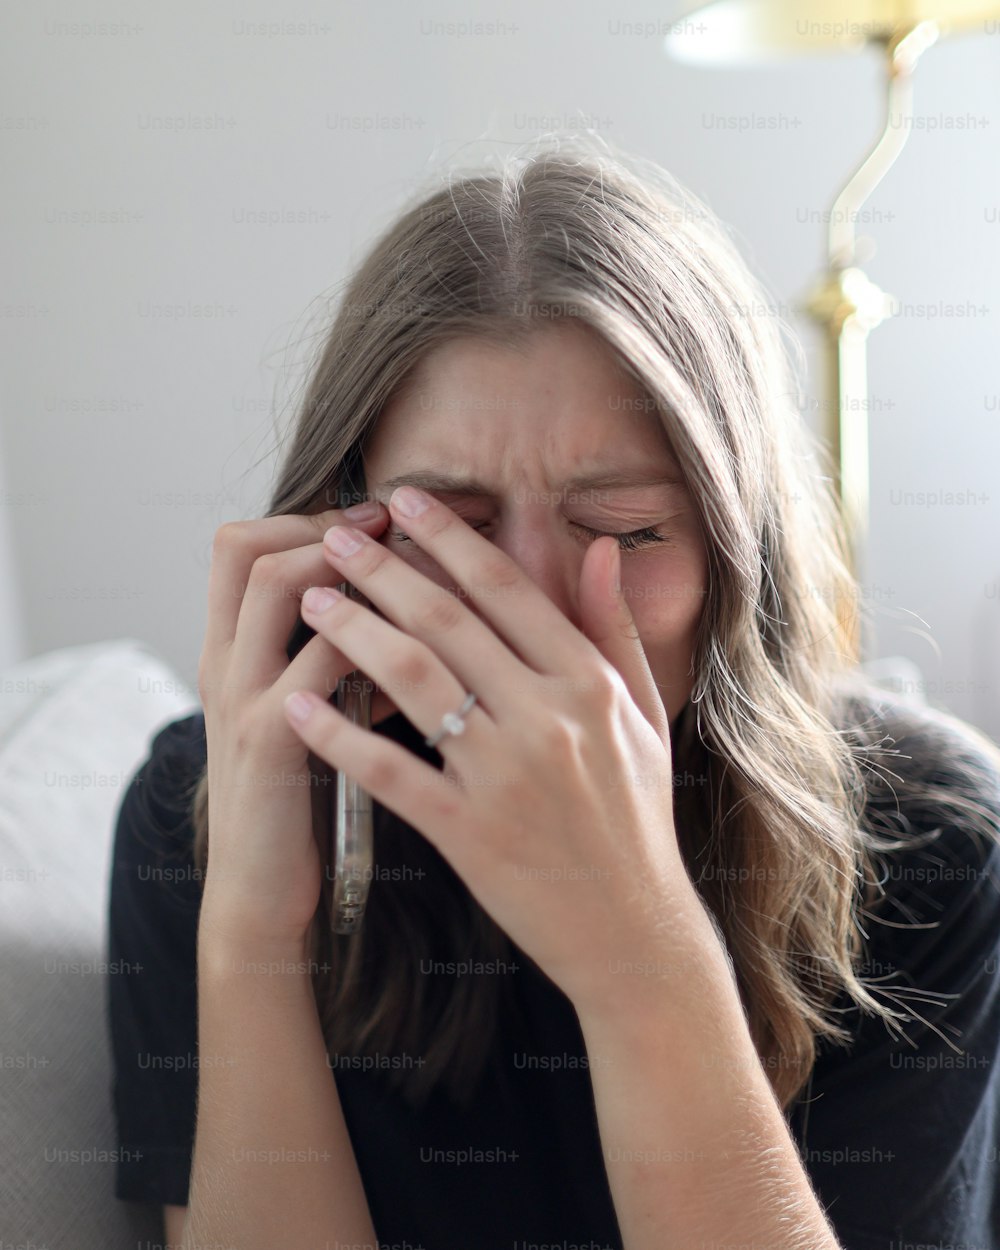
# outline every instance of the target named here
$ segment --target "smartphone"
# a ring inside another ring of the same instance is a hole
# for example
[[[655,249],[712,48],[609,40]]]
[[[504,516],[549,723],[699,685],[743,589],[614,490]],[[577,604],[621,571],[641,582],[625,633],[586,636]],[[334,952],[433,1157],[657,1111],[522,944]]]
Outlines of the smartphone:
[[[330,913],[333,932],[340,934],[351,934],[358,931],[363,919],[373,872],[373,819],[372,796],[353,779],[338,770],[334,821],[330,836],[328,860],[333,866],[333,872],[326,875],[332,882]],[[338,681],[335,693],[335,706],[347,719],[364,730],[371,730],[371,703],[374,686],[373,680],[359,670],[352,670]],[[369,600],[355,587],[346,580],[337,587],[348,597],[369,608]],[[337,508],[345,508],[364,499],[347,487],[340,492]]]
[[[362,922],[373,872],[373,812],[371,795],[351,778],[336,770],[337,789],[332,823],[327,839],[324,881],[330,882],[329,912],[332,930],[339,934],[356,933]],[[374,689],[374,682],[359,670],[352,670],[338,681],[334,696],[335,707],[353,723],[366,730],[371,730],[371,702]],[[286,653],[290,662],[315,633],[300,616],[289,638]],[[338,588],[346,595],[367,607],[370,601],[355,587],[346,581],[338,584]],[[362,500],[362,496],[347,488],[339,492],[336,508],[344,508]]]

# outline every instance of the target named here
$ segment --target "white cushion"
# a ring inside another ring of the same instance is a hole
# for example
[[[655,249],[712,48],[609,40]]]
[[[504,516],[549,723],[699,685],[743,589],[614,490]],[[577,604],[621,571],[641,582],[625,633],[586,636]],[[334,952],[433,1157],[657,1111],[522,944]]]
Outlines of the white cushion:
[[[50,652],[0,671],[0,1000],[0,1078],[5,1116],[0,1141],[0,1176],[4,1176],[4,1232],[7,1242],[99,1250],[161,1236],[152,1211],[113,1197],[115,1136],[111,1097],[110,1041],[107,1027],[106,944],[111,847],[117,811],[126,788],[160,727],[198,708],[198,699],[165,661],[139,640],[127,638]]]

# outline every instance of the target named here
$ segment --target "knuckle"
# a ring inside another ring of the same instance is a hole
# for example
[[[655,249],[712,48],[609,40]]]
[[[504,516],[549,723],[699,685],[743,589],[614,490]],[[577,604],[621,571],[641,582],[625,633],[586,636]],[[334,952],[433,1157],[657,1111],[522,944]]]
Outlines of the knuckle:
[[[394,761],[379,757],[374,757],[363,766],[361,781],[364,788],[372,792],[384,792],[390,789],[397,777],[398,767]]]
[[[610,712],[618,703],[623,693],[627,691],[624,680],[616,670],[609,665],[602,666],[590,675],[589,682],[586,694],[589,703],[606,712]]]
[[[279,580],[285,562],[281,553],[271,552],[260,555],[255,559],[251,568],[250,579],[254,584],[261,585],[271,584]]]
[[[581,735],[578,723],[568,717],[556,714],[548,714],[524,726],[524,740],[532,757],[536,759],[540,753],[550,759],[569,760],[579,752]]]
[[[388,667],[395,690],[417,691],[426,689],[428,685],[436,662],[431,652],[421,645],[409,647],[389,659]]]
[[[247,523],[242,521],[230,521],[222,524],[216,529],[213,540],[213,553],[223,553],[239,549],[243,546],[246,540]]]
[[[384,577],[390,576],[392,558],[383,546],[375,539],[369,536],[369,541],[363,541],[362,550],[356,555],[355,560],[362,576],[380,575]]]
[[[596,667],[589,667],[570,679],[557,677],[550,679],[553,684],[552,688],[561,700],[565,711],[579,719],[588,719],[596,715],[603,720],[612,717],[623,693],[628,694],[628,690],[621,675],[610,665],[601,665]]]
[[[580,737],[579,728],[576,722],[568,717],[556,715],[547,717],[542,722],[543,727],[542,731],[545,739],[550,745],[564,751],[574,748]]]
[[[505,597],[516,593],[523,582],[524,575],[518,566],[508,557],[494,548],[491,553],[484,556],[481,567],[481,584],[490,587],[492,593]]]
[[[456,629],[460,623],[466,610],[459,600],[446,591],[434,594],[413,611],[410,625],[418,632],[434,636],[445,635]]]
[[[267,553],[257,556],[253,561],[249,570],[233,588],[233,593],[238,595],[243,599],[269,600],[275,597],[282,580],[280,573],[282,566],[281,556],[277,553]]]

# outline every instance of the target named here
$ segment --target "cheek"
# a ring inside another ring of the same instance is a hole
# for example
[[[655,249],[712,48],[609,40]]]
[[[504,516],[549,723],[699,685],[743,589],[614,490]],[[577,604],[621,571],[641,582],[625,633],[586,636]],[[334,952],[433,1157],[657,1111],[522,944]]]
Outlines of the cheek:
[[[703,611],[706,586],[706,570],[704,560],[695,552],[658,555],[648,559],[639,558],[623,562],[622,587],[625,600],[631,611],[644,646],[661,646],[690,641]]]

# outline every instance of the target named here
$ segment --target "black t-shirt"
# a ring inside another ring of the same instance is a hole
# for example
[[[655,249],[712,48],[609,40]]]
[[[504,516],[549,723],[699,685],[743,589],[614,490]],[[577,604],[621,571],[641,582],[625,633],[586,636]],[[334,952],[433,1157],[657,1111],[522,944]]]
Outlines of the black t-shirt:
[[[1000,839],[980,840],[962,820],[934,821],[931,809],[907,801],[906,761],[946,786],[954,779],[939,762],[957,733],[925,710],[887,698],[872,705],[903,755],[893,765],[892,836],[912,835],[913,845],[883,856],[886,896],[877,913],[889,923],[862,922],[869,936],[864,974],[931,994],[909,1003],[916,1016],[899,1035],[854,1009],[841,1019],[855,1034],[850,1049],[820,1044],[812,1078],[786,1117],[812,1183],[845,1250],[1000,1249],[1000,976]],[[525,1019],[502,1019],[485,1076],[468,1110],[436,1091],[418,1112],[388,1085],[383,1073],[355,1058],[331,1066],[379,1241],[434,1250],[488,1250],[521,1242],[621,1248],[621,1241],[604,1165],[585,1046],[569,999],[527,958],[517,957],[511,970]],[[109,959],[130,966],[108,980],[110,1032],[114,1057],[113,1101],[121,1149],[114,1192],[119,1199],[186,1205],[194,1135],[197,1089],[196,931],[201,888],[188,809],[191,785],[206,757],[204,717],[198,712],[162,728],[123,798],[116,827],[109,918]],[[1000,832],[1000,776],[993,769],[977,797]],[[385,733],[402,718],[389,717],[374,728]],[[930,843],[918,836],[939,825],[942,832]]]

